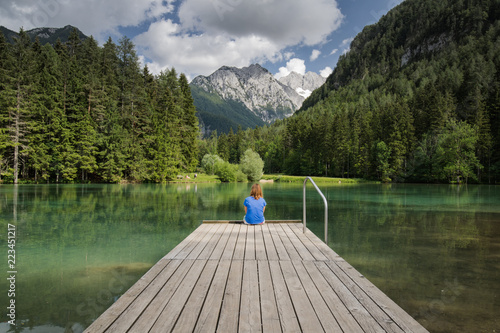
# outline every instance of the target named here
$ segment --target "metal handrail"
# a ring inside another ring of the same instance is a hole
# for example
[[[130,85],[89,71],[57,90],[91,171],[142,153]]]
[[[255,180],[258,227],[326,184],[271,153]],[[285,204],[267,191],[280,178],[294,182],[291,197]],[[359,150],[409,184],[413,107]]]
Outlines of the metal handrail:
[[[328,244],[327,242],[328,228],[328,205],[327,201],[325,197],[321,191],[311,177],[306,177],[304,181],[303,188],[303,231],[305,234],[306,230],[306,184],[309,179],[313,185],[322,198],[324,202],[325,208],[324,217],[325,223],[324,227],[325,231],[325,243]]]

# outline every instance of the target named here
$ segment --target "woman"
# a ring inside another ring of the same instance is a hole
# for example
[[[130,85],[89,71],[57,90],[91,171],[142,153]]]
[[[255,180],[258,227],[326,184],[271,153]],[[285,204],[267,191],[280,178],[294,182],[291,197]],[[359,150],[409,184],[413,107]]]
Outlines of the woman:
[[[262,190],[259,184],[254,184],[251,189],[250,196],[244,200],[245,214],[243,221],[246,224],[253,224],[251,225],[260,224],[264,224],[265,221],[264,214],[266,203],[263,197]]]

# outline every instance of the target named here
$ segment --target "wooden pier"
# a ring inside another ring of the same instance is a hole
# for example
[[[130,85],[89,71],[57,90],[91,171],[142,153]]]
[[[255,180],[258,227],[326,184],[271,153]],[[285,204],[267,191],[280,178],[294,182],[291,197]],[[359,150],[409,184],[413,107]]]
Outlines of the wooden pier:
[[[84,332],[295,332],[428,332],[421,325],[331,249],[310,231],[303,232],[301,223],[267,223],[263,225],[250,226],[229,221],[206,221],[155,265]]]

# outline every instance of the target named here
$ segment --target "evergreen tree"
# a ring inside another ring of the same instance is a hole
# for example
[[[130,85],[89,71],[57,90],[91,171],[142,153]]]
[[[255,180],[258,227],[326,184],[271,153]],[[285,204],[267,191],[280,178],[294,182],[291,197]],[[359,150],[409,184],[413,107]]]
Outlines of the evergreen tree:
[[[28,143],[25,139],[29,126],[31,94],[33,87],[34,68],[33,61],[33,55],[30,38],[25,31],[21,29],[18,37],[15,38],[15,42],[12,48],[13,60],[11,64],[10,74],[7,74],[6,101],[9,112],[10,122],[8,127],[13,148],[13,178],[14,184],[18,183],[21,165],[21,155],[26,153],[26,149]]]
[[[10,51],[11,51],[3,34],[0,31],[0,77],[2,78],[0,81],[0,182],[3,177],[7,175],[10,168],[7,157],[8,153],[8,149],[11,145],[10,137],[8,129],[9,123],[9,101],[12,99],[8,96],[11,92],[10,79],[11,72],[10,71],[10,67],[13,61]]]
[[[185,75],[181,73],[179,80],[179,86],[182,98],[181,100],[182,116],[181,131],[180,135],[181,139],[181,151],[187,171],[194,171],[198,163],[198,146],[199,128],[198,119],[196,116],[196,110],[187,79]]]
[[[33,103],[32,118],[30,133],[29,162],[30,166],[34,169],[34,178],[36,182],[40,178],[47,182],[50,178],[50,171],[52,160],[53,151],[57,143],[58,134],[58,128],[61,118],[63,118],[61,104],[61,75],[58,57],[53,48],[48,44],[42,47],[36,42],[33,45],[35,64],[36,79],[33,91],[34,102]]]
[[[97,125],[99,152],[98,157],[99,173],[103,180],[107,181],[116,182],[120,181],[124,178],[127,167],[127,154],[128,150],[126,138],[127,134],[124,128],[124,122],[120,112],[119,102],[120,100],[120,86],[118,82],[119,72],[119,66],[118,49],[110,37],[107,42],[103,45],[100,64],[102,81],[102,86],[104,110],[104,115],[102,121],[98,122]]]

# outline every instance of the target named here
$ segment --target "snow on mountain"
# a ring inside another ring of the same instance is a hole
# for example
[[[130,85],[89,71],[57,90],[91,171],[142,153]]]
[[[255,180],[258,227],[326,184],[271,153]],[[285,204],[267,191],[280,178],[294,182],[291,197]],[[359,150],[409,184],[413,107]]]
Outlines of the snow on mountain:
[[[278,80],[266,69],[257,64],[254,64],[248,67],[240,68],[224,66],[209,76],[198,76],[190,83],[209,93],[218,95],[221,99],[240,102],[253,113],[265,122],[270,123],[277,119],[282,119],[291,116],[294,112],[300,108],[303,102],[313,91],[324,83],[326,79],[315,73],[309,72],[303,75],[293,72],[287,76]]]

